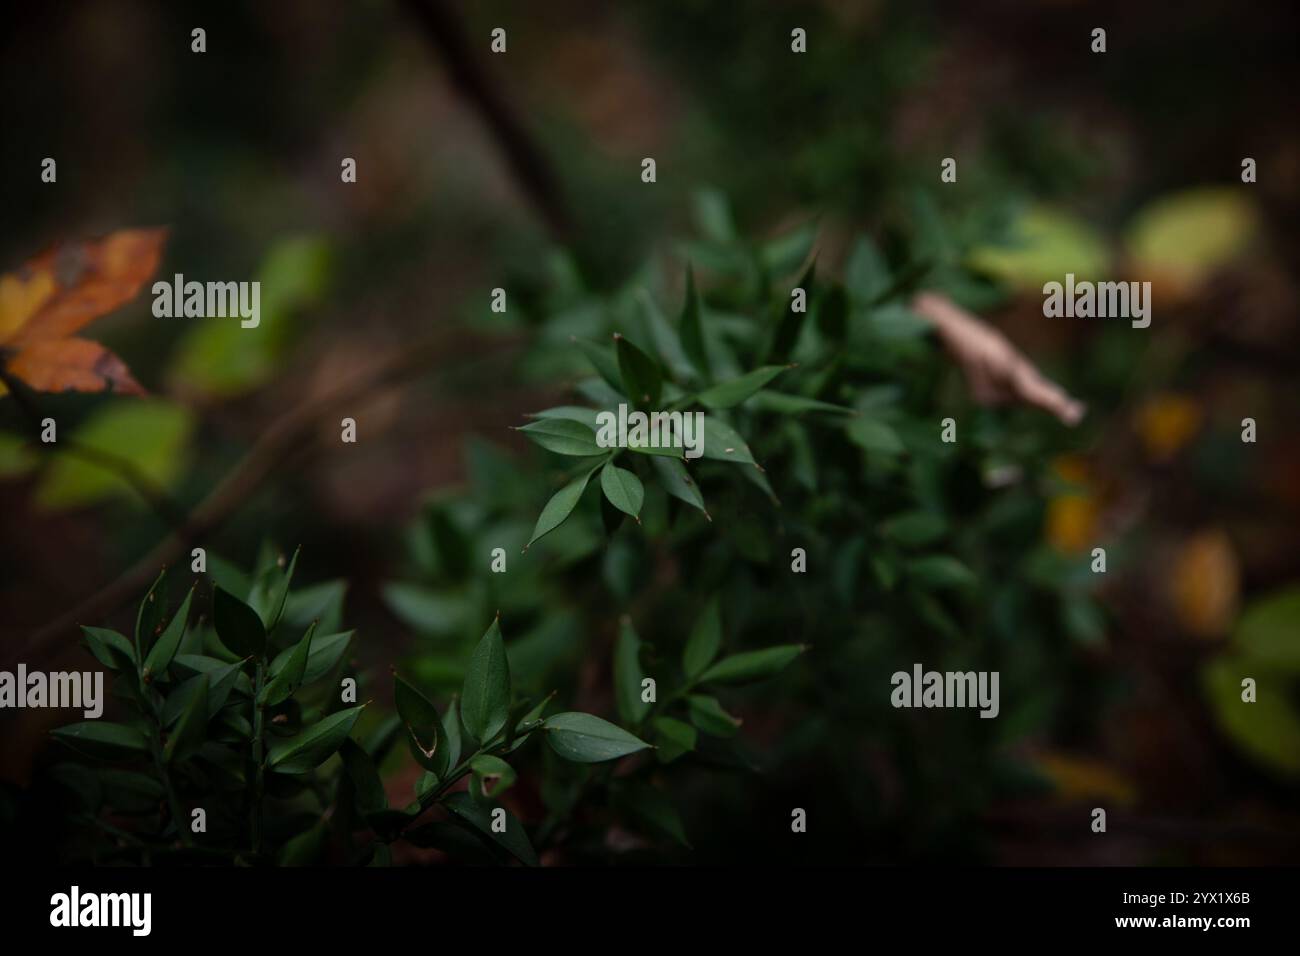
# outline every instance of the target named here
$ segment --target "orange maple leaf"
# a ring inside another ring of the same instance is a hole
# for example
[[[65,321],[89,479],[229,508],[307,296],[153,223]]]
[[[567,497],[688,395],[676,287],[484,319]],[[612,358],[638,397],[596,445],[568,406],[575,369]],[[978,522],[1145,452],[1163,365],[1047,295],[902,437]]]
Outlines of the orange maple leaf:
[[[131,300],[159,267],[166,229],[121,230],[102,239],[59,245],[29,260],[19,271],[0,276],[0,362],[7,373],[39,392],[69,391],[98,392],[110,387],[117,393],[144,394],[123,361],[101,344],[75,335],[82,327]],[[0,382],[0,396],[8,391]]]

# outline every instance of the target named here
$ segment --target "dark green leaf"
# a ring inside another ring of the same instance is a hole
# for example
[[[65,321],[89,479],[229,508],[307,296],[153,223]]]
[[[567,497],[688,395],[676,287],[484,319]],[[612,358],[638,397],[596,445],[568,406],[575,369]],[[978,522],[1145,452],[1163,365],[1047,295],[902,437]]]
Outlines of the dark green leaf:
[[[544,507],[538,518],[532,534],[525,550],[542,537],[561,525],[570,515],[580,499],[591,476],[597,470],[593,468],[585,471],[554,494]]]
[[[461,698],[461,716],[465,727],[479,743],[487,743],[503,728],[508,717],[511,691],[509,669],[498,619],[494,620],[474,649],[465,677]]]
[[[135,635],[136,659],[142,661],[146,659],[156,637],[166,611],[166,570],[164,569],[151,587],[138,609]]]
[[[275,630],[283,616],[287,598],[301,548],[295,550],[287,568],[271,592],[267,615],[264,621],[266,630],[268,634]]]
[[[846,434],[851,441],[868,451],[890,456],[900,455],[907,450],[893,428],[884,422],[863,417],[857,417],[846,426]]]
[[[597,444],[595,431],[583,424],[569,419],[557,418],[540,419],[518,429],[539,446],[558,454],[577,457],[591,457],[607,453],[607,449],[603,449]]]
[[[180,717],[175,728],[167,740],[164,752],[164,761],[170,764],[195,752],[203,745],[209,714],[208,696],[209,692],[209,678],[204,674],[197,678],[200,683]]]
[[[408,732],[414,755],[418,762],[428,770],[440,776],[448,770],[447,755],[441,744],[442,721],[434,705],[417,689],[399,676],[394,675],[395,706]]]
[[[444,805],[455,815],[468,823],[481,834],[527,866],[538,865],[536,854],[521,823],[506,808],[493,808],[477,803],[467,793],[454,793],[444,801]],[[492,827],[494,809],[499,809],[504,812],[505,832],[496,833]]]
[[[652,466],[667,493],[699,510],[708,518],[708,514],[702,496],[696,483],[680,460],[656,457],[651,459]]]
[[[178,649],[187,625],[189,611],[194,592],[192,588],[167,627],[147,655],[142,674],[147,681],[151,676],[164,672],[171,662]]]
[[[787,370],[787,366],[779,365],[771,365],[761,367],[736,378],[719,383],[700,393],[698,397],[699,402],[709,408],[718,409],[727,409],[743,403],[783,372]]]
[[[469,763],[472,771],[471,792],[476,798],[494,798],[509,789],[515,781],[517,776],[513,768],[505,761],[498,757],[488,754],[480,754]]]
[[[601,486],[604,494],[611,504],[619,510],[639,520],[639,516],[644,500],[644,488],[639,478],[631,471],[620,468],[610,462],[605,464],[601,472]]]
[[[725,738],[735,736],[741,724],[741,720],[726,712],[715,698],[705,695],[694,694],[687,697],[690,721],[700,730],[711,735]]]
[[[303,683],[316,625],[312,623],[308,628],[302,639],[295,645],[290,655],[278,670],[273,669],[273,677],[263,692],[263,703],[268,706],[275,706],[292,696]]]
[[[716,416],[706,414],[704,418],[702,457],[717,460],[752,465],[756,464],[748,446],[736,431]]]
[[[619,786],[616,792],[616,804],[653,835],[667,837],[688,848],[690,844],[677,811],[666,794],[648,784],[632,782]]]
[[[706,670],[699,680],[703,683],[722,683],[733,684],[759,680],[776,674],[807,649],[807,645],[780,645],[759,650],[739,653],[724,658]]]
[[[358,811],[365,816],[388,808],[388,802],[382,781],[372,759],[361,746],[349,737],[342,742],[339,752],[344,769],[354,788],[355,804]]]
[[[582,339],[574,340],[604,381],[609,385],[621,396],[623,387],[621,374],[613,350],[605,346]]]
[[[89,720],[58,728],[50,732],[54,737],[81,753],[102,759],[118,759],[148,751],[148,741],[140,731],[126,725],[97,720]]]
[[[641,683],[645,676],[640,660],[641,642],[630,620],[626,617],[621,621],[614,652],[614,685],[616,702],[620,717],[625,724],[637,724],[648,712],[651,705],[642,700]]]
[[[562,757],[570,761],[589,763],[616,759],[651,746],[620,727],[589,714],[574,712],[565,712],[546,718],[543,727],[551,747]]]
[[[237,656],[246,657],[260,657],[265,653],[266,633],[262,620],[251,607],[220,587],[215,587],[213,603],[213,621],[216,632],[223,645]]]
[[[365,705],[358,705],[329,715],[296,737],[285,740],[272,747],[267,765],[281,773],[290,774],[307,773],[328,759],[342,744],[347,737]]]
[[[115,671],[134,670],[136,662],[135,649],[129,640],[118,632],[107,629],[83,626],[82,630],[86,638],[88,646],[94,656],[105,666]]]
[[[446,763],[447,767],[455,767],[460,759],[462,744],[461,723],[458,699],[454,696],[442,720],[442,726]]]
[[[651,408],[658,404],[662,392],[663,378],[661,369],[653,359],[626,338],[615,334],[615,349],[625,392],[638,408]]]
[[[796,287],[805,291],[805,307],[803,311],[795,311],[793,294],[788,297],[783,314],[774,331],[768,353],[769,360],[776,362],[785,362],[798,341],[800,333],[812,307],[813,293],[813,285],[815,277],[815,260],[808,265]]]
[[[700,374],[707,377],[711,368],[704,337],[702,322],[702,307],[695,284],[692,267],[688,264],[687,271],[685,300],[680,325],[680,335],[683,348],[687,356]]]
[[[947,524],[941,516],[928,511],[912,511],[897,516],[883,523],[882,529],[886,535],[902,544],[910,546],[918,546],[932,543],[943,536],[947,530]]]
[[[978,582],[975,574],[965,565],[956,559],[945,555],[935,555],[912,559],[905,564],[909,575],[920,582],[936,588],[972,586]]]
[[[706,604],[691,633],[683,652],[683,669],[688,679],[693,679],[702,674],[715,657],[721,645],[722,631],[719,602],[715,596]]]

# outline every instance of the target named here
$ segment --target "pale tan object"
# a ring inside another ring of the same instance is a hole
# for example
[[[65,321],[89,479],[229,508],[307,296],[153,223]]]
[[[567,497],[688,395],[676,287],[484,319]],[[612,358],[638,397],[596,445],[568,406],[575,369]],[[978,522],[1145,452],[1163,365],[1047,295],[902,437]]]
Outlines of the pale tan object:
[[[982,320],[961,308],[945,296],[931,292],[921,292],[912,300],[911,308],[915,313],[933,323],[944,346],[960,365],[975,401],[988,405],[1019,401],[1048,411],[1068,426],[1078,425],[1086,411],[1086,406],[1070,396],[1059,386],[1044,377],[1030,361],[1000,332]]]

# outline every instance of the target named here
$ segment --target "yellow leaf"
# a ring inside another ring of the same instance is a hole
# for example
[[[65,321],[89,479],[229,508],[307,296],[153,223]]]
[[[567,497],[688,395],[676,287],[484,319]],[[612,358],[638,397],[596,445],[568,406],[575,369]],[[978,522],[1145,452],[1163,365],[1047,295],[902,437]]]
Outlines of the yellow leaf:
[[[1102,762],[1080,757],[1075,757],[1053,752],[1048,752],[1038,756],[1034,762],[1035,768],[1052,782],[1058,795],[1066,801],[1107,801],[1124,806],[1131,806],[1137,799],[1136,789],[1125,776]]]
[[[42,270],[24,278],[16,274],[0,275],[0,343],[7,342],[40,308],[55,291],[56,285],[53,274]]]
[[[1126,233],[1126,248],[1134,278],[1152,281],[1161,291],[1178,298],[1195,292],[1217,271],[1240,257],[1253,243],[1260,229],[1260,217],[1252,200],[1240,188],[1202,187],[1164,197],[1149,204],[1135,215]]]
[[[1239,565],[1230,541],[1223,531],[1214,528],[1191,537],[1181,547],[1174,561],[1169,581],[1170,599],[1180,626],[1193,635],[1202,638],[1213,638],[1224,634],[1235,619],[1239,596]]]
[[[1160,394],[1146,401],[1135,414],[1134,427],[1143,443],[1148,459],[1154,462],[1165,462],[1172,458],[1194,435],[1200,426],[1203,416],[1200,404],[1190,397],[1173,394]]]

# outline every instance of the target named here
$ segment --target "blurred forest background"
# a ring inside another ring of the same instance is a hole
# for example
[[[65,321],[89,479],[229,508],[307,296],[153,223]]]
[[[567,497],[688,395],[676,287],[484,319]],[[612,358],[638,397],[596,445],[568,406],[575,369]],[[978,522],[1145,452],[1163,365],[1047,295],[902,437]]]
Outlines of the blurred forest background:
[[[0,25],[0,72],[7,98],[0,150],[0,272],[57,242],[133,227],[168,226],[161,278],[261,279],[262,327],[245,331],[234,321],[154,319],[147,292],[94,327],[150,394],[146,397],[39,395],[62,438],[124,454],[185,513],[237,468],[247,479],[200,543],[241,567],[264,547],[303,548],[297,581],[343,587],[360,666],[381,675],[401,660],[431,688],[458,682],[467,641],[478,637],[498,596],[469,581],[453,552],[487,564],[469,528],[492,508],[528,528],[546,498],[545,456],[508,429],[545,406],[564,404],[574,367],[555,356],[591,324],[556,289],[610,295],[645,274],[665,308],[677,309],[685,263],[723,275],[733,230],[758,244],[793,234],[816,245],[818,276],[842,273],[854,240],[929,230],[956,237],[952,259],[926,281],[987,318],[1090,409],[1078,429],[1065,431],[1029,409],[1008,413],[1028,429],[1050,430],[1044,465],[1055,476],[1025,550],[1085,569],[1087,600],[1007,641],[1032,701],[1004,686],[998,762],[945,761],[978,719],[957,710],[908,718],[915,726],[886,742],[858,702],[885,694],[891,666],[832,694],[788,674],[731,699],[752,762],[765,770],[741,786],[703,768],[674,791],[693,849],[639,858],[636,838],[603,838],[630,858],[681,862],[1294,863],[1300,848],[1300,335],[1296,334],[1300,132],[1297,130],[1296,7],[1286,2],[359,2],[23,4]],[[77,623],[128,627],[144,587],[40,634],[119,577],[176,527],[120,477],[68,452],[36,447],[12,398],[0,398],[0,628],[7,667],[88,667]],[[615,598],[631,595],[596,541],[552,554],[553,569],[512,550],[531,597],[528,643],[514,666],[539,688],[564,687],[573,703],[608,713],[610,648],[623,601],[574,614],[560,581],[604,580]],[[1071,273],[1155,283],[1153,324],[1042,318],[1041,283]],[[12,823],[21,793],[40,793],[57,710],[1,714],[0,773]],[[435,333],[399,372],[295,421],[293,440],[277,444],[285,419]],[[1014,605],[1029,570],[980,582]],[[807,839],[791,838],[788,808],[810,807]],[[1110,807],[1109,835],[1088,832],[1088,809]],[[1087,575],[1088,551],[1108,547],[1108,573]],[[395,789],[417,772],[399,759],[385,770]],[[696,607],[643,632],[688,628]],[[1243,706],[1238,680],[1253,675],[1260,703]],[[358,422],[357,445],[340,445],[337,420]],[[41,184],[40,161],[58,159],[58,184]],[[939,184],[940,161],[956,157],[960,178]],[[503,26],[508,53],[489,54],[489,32]],[[961,392],[955,369],[936,383],[936,395]],[[1093,55],[1089,32],[1106,27],[1109,51]],[[207,53],[190,52],[190,29],[207,29]],[[657,159],[657,183],[640,182],[641,158]],[[491,289],[511,296],[507,315],[488,308]],[[342,157],[355,157],[355,185],[338,180]],[[1258,423],[1256,444],[1239,440],[1243,417]],[[805,55],[790,53],[790,29],[802,27]],[[1258,183],[1244,185],[1241,162],[1258,161]],[[527,774],[515,791],[529,820]]]

